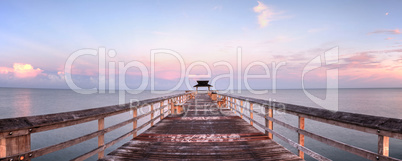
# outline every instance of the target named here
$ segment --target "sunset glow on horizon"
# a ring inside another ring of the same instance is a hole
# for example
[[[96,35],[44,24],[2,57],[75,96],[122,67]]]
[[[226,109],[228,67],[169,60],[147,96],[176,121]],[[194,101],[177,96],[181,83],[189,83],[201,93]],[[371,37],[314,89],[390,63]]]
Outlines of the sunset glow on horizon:
[[[87,55],[76,58],[70,72],[74,81],[84,88],[95,87],[99,82],[99,73],[105,73],[107,83],[114,74],[117,80],[119,62],[126,64],[135,61],[146,67],[150,78],[154,69],[157,89],[167,89],[175,85],[181,77],[180,61],[173,56],[163,55],[155,55],[155,60],[151,60],[151,49],[168,49],[179,53],[186,68],[192,68],[185,77],[193,81],[208,74],[207,65],[211,70],[210,80],[220,75],[232,73],[237,83],[238,74],[243,79],[245,71],[248,67],[251,74],[264,74],[264,65],[248,66],[254,62],[264,62],[272,74],[272,63],[286,62],[279,69],[277,75],[278,81],[277,88],[300,88],[303,68],[316,57],[335,47],[339,47],[339,63],[335,66],[339,71],[339,88],[402,88],[402,18],[401,1],[342,1],[324,2],[316,0],[304,1],[190,1],[127,1],[120,3],[108,1],[76,1],[62,2],[40,1],[0,1],[0,46],[1,50],[0,69],[0,87],[49,88],[68,88],[65,79],[65,63],[73,53],[82,49],[93,49],[106,48],[105,68],[99,69],[99,56]],[[325,70],[319,69],[306,74],[305,80],[311,89],[324,87],[326,80]],[[136,68],[129,68],[126,73],[126,81],[131,88],[136,88],[144,75]],[[251,79],[252,87],[257,89],[271,88],[272,77],[265,79]],[[218,89],[227,87],[229,79],[220,79],[213,85]],[[240,62],[237,53],[240,48],[242,52]],[[226,65],[230,65],[234,69],[229,69]],[[109,55],[109,51],[116,52]],[[184,85],[179,89],[186,89]]]

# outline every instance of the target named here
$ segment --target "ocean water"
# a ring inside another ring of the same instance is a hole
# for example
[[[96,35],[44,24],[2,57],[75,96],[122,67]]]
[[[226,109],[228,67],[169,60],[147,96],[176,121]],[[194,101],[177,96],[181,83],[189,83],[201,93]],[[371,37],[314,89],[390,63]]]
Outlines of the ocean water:
[[[339,89],[338,102],[340,111],[395,118],[402,119],[402,89]],[[310,132],[365,149],[377,153],[377,146],[378,136],[376,135],[340,127],[306,119],[305,122],[305,129]],[[309,99],[306,95],[303,90],[277,90],[276,93],[269,91],[266,95],[254,94],[248,91],[242,91],[234,94],[268,100],[272,100],[280,102],[310,107],[321,108],[321,107]],[[327,145],[305,136],[305,146],[314,151],[333,160],[351,161],[362,160],[368,160],[350,153]],[[402,159],[402,140],[390,138],[390,156],[395,158]],[[298,117],[293,115],[282,112],[274,111],[274,118],[290,124],[296,128],[298,125]],[[296,142],[298,138],[297,133],[274,123],[274,130]],[[321,99],[326,98],[326,90],[318,89],[311,89],[306,91]],[[279,139],[274,136],[274,140],[293,152],[297,155],[297,149]],[[264,119],[255,115],[253,117],[261,123],[264,123]],[[305,160],[316,160],[306,155],[305,155]],[[254,110],[258,112],[261,108],[254,106]],[[253,125],[258,129],[262,130],[259,126]],[[250,116],[249,113],[245,112],[246,115]]]
[[[87,95],[77,93],[71,90],[37,89],[0,88],[0,119],[4,118],[28,116],[62,112],[86,109],[119,104],[119,93],[93,94]],[[339,89],[339,110],[349,112],[396,118],[402,119],[402,89]],[[306,119],[306,130],[333,139],[375,152],[377,151],[377,135],[374,135],[330,125]],[[83,124],[32,134],[32,149],[35,149],[52,145],[93,132],[97,130],[97,121],[93,121]],[[302,90],[278,90],[274,94],[271,90],[266,94],[254,94],[248,91],[243,91],[234,94],[287,103],[319,108],[321,108],[308,98]],[[97,147],[97,138],[95,138],[71,147],[40,157],[32,160],[69,160],[93,149]],[[319,142],[305,136],[305,146],[333,160],[365,160],[365,159]],[[402,159],[402,141],[390,138],[390,156],[397,158]],[[115,116],[106,118],[105,121],[105,128],[131,118],[132,114],[129,111]],[[131,99],[136,100],[140,100],[168,95],[153,94],[149,91],[145,91],[139,94],[127,94],[123,102],[129,102]],[[105,142],[108,142],[126,133],[132,129],[132,125],[130,124],[105,135]],[[274,117],[297,127],[297,117],[280,112],[274,112]],[[278,125],[274,124],[274,130],[297,142],[297,134]],[[307,91],[320,98],[325,98],[325,90],[316,89]],[[130,137],[105,150],[106,154],[120,146],[132,138]],[[296,149],[274,137],[274,140],[281,144],[293,152],[297,153]],[[147,121],[149,117],[139,120],[138,126]],[[262,123],[263,119],[255,115],[255,119]],[[149,112],[149,107],[144,107],[143,113]],[[87,160],[97,160],[96,155]],[[311,158],[306,155],[306,160],[315,160]],[[173,93],[185,92],[183,91],[177,91]],[[255,105],[254,109],[259,109]],[[155,116],[160,115],[156,112]]]

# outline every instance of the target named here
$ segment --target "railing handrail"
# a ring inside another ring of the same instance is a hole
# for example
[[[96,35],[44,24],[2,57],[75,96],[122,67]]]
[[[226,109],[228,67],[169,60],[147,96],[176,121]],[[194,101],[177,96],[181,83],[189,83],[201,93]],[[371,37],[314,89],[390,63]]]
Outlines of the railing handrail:
[[[49,122],[44,123],[39,121],[37,124],[27,123],[29,126],[25,124],[13,129],[17,131],[8,131],[0,133],[0,160],[24,160],[24,158],[30,159],[48,154],[89,140],[98,136],[98,147],[72,160],[83,160],[97,153],[98,153],[98,158],[103,158],[105,149],[115,144],[121,140],[131,135],[135,138],[139,130],[150,124],[152,125],[158,119],[162,120],[166,114],[172,112],[175,102],[184,102],[188,100],[193,93],[183,93],[166,96],[139,101],[134,106],[129,103],[123,105],[109,106],[92,109],[45,115],[15,118],[3,119],[0,122],[9,122],[13,120],[34,120],[38,117],[41,119],[50,119],[50,121],[56,116],[60,114],[62,116],[70,116],[70,117],[58,119],[54,122]],[[98,131],[94,132],[78,137],[53,145],[33,150],[30,147],[30,134],[34,132],[43,131],[74,125],[90,121],[98,119]],[[104,122],[105,118],[121,113],[130,111],[128,110],[133,110],[133,118],[121,122],[108,127],[104,129]],[[105,144],[104,141],[104,135],[109,132],[129,124],[129,123],[133,123],[133,130]],[[137,120],[151,114],[151,119],[137,127]],[[148,106],[149,105],[152,109],[141,115],[137,115],[137,110]],[[153,116],[156,111],[160,111],[159,116],[155,117]],[[5,152],[9,147],[12,152]],[[156,108],[152,107],[159,104]],[[166,107],[169,110],[165,111]],[[13,140],[18,141],[13,143]],[[25,147],[22,149],[19,147]],[[27,130],[26,128],[31,128]],[[16,140],[21,140],[22,142]]]
[[[321,122],[324,120],[319,120],[315,118],[335,121],[336,122],[359,126],[372,129],[372,130],[357,129],[350,127],[352,129],[363,131],[368,133],[381,134],[395,138],[402,139],[402,119],[392,118],[362,114],[353,113],[340,111],[332,111],[324,109],[296,105],[273,101],[266,100],[247,97],[229,94],[220,94],[220,95],[234,98],[248,102],[257,104],[262,105],[265,107],[271,107],[277,110],[282,110],[283,112],[296,114],[297,115],[304,115],[304,117],[312,119]],[[281,107],[279,104],[285,105]]]
[[[162,101],[168,99],[183,95],[184,93],[178,94],[149,99],[138,101],[137,104],[130,106],[130,103],[118,105],[107,106],[82,110],[41,115],[22,117],[10,118],[0,119],[0,133],[9,132],[14,132],[20,130],[25,130],[31,133],[45,131],[60,128],[56,125],[64,124],[68,126],[78,124],[95,120],[101,117],[106,117],[129,111],[133,108],[137,108],[146,105]],[[0,139],[1,138],[5,137],[0,135]],[[37,129],[42,128],[44,129]]]
[[[255,124],[261,128],[267,133],[269,138],[272,139],[274,134],[280,139],[288,143],[299,150],[299,157],[304,158],[304,153],[305,153],[318,160],[329,160],[329,159],[305,147],[304,146],[304,136],[306,136],[326,144],[349,152],[370,160],[400,161],[400,159],[389,157],[389,137],[401,139],[402,137],[400,130],[383,130],[394,123],[398,123],[402,121],[400,119],[390,118],[390,119],[382,117],[344,112],[336,112],[327,110],[282,103],[228,94],[219,94],[220,100],[219,104],[226,106],[239,114],[241,118],[245,118],[249,120],[251,125]],[[376,153],[351,145],[322,136],[305,130],[305,118],[325,123],[361,131],[378,135],[378,153]],[[298,127],[295,127],[289,124],[274,118],[273,110],[280,110],[283,112],[298,116]],[[297,133],[298,135],[298,144],[273,130],[273,123],[279,125]],[[265,126],[253,119],[254,113],[265,119]],[[361,117],[357,121],[370,121],[372,124],[361,124],[349,120],[359,116]],[[254,110],[254,105],[259,105],[264,108],[264,112],[260,113]],[[372,125],[374,123],[378,123],[378,120],[383,121],[384,127]],[[343,119],[343,117],[333,117],[343,115],[347,121],[340,122],[339,119]],[[244,110],[249,112],[250,116],[245,115],[243,112]],[[386,124],[387,120],[393,120],[394,122]],[[400,123],[397,127],[401,127]]]

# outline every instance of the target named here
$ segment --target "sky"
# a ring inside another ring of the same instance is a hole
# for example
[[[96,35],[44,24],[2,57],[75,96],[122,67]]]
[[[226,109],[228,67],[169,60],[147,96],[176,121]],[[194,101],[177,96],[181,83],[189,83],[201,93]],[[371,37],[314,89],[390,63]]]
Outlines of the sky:
[[[215,89],[236,89],[240,88],[265,89],[277,88],[282,89],[307,87],[312,88],[326,88],[328,79],[337,80],[340,88],[402,88],[402,9],[402,1],[377,1],[371,0],[341,1],[274,1],[270,0],[252,1],[151,1],[77,1],[22,1],[1,0],[0,5],[0,87],[47,88],[148,89],[166,90],[175,88],[188,89],[199,79],[210,80]],[[324,53],[334,48],[338,50],[337,64],[325,64]],[[303,72],[311,61],[317,57],[321,60],[321,66],[308,72]],[[73,59],[73,55],[79,51],[87,54]],[[338,74],[334,77],[328,74],[328,70],[336,70]],[[154,50],[168,52],[152,54]],[[245,80],[246,74],[255,75]],[[274,73],[275,64],[281,64]],[[73,61],[70,67],[66,65],[69,60]],[[99,51],[91,56],[89,51]],[[75,86],[68,84],[69,79]],[[100,59],[103,52],[105,59]]]

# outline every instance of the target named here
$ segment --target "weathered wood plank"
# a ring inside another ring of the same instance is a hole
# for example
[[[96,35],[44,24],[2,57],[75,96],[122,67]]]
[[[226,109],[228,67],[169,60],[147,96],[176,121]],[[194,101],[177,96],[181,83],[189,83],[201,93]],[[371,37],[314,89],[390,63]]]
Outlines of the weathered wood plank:
[[[284,103],[253,98],[240,96],[229,94],[221,94],[221,95],[242,100],[244,100],[267,107],[272,107],[276,110],[280,110],[287,113],[293,114],[318,121],[347,128],[353,129],[365,132],[374,134],[378,134],[395,138],[402,139],[402,119],[381,117],[368,115],[337,111],[336,112],[328,110],[289,104]]]
[[[268,117],[273,118],[273,109],[269,107],[265,107],[265,111],[266,115],[262,117]],[[273,122],[267,119],[265,119],[265,126],[270,129],[273,130]],[[268,132],[267,130],[266,133],[270,139],[273,139],[273,134]]]
[[[76,111],[59,113],[53,114],[43,115],[24,117],[14,118],[0,119],[0,133],[7,133],[12,131],[25,130],[32,129],[32,133],[44,131],[78,124],[86,122],[91,121],[110,116],[130,111],[134,107],[138,108],[152,103],[156,103],[161,101],[179,96],[184,94],[177,94],[175,95],[161,97],[139,101],[132,105],[128,104],[120,105],[109,106],[97,108]],[[0,139],[5,136],[0,135]]]
[[[132,130],[129,132],[115,139],[100,147],[93,149],[93,150],[86,153],[71,160],[74,161],[82,161],[100,152],[100,151],[104,151],[107,148],[126,138],[131,135],[135,132],[137,132],[141,129],[145,127],[151,123],[151,121],[155,121],[159,116],[151,120],[137,128]],[[162,113],[161,115],[163,115]]]
[[[270,120],[277,124],[294,131],[300,134],[304,135],[321,142],[340,149],[362,157],[368,159],[373,160],[394,161],[399,161],[399,159],[388,157],[383,155],[379,155],[373,152],[357,147],[350,145],[321,136],[307,131],[305,130],[294,127],[288,124],[271,117],[266,117],[266,119]],[[256,113],[262,117],[265,117],[265,115]],[[264,127],[266,131],[270,131],[268,130]]]
[[[273,134],[274,135],[285,142],[294,147],[302,151],[310,156],[315,159],[322,161],[329,161],[331,160],[327,158],[305,147],[300,145],[297,143],[276,132],[261,124],[257,122],[255,122],[255,124],[262,128],[266,131]],[[244,116],[248,119],[252,119],[250,117],[246,116]],[[274,118],[268,117],[266,117],[272,119]],[[235,108],[234,110],[236,110]]]
[[[389,137],[385,136],[378,135],[378,154],[386,156],[389,156]]]
[[[138,109],[136,108],[135,107],[132,111],[133,113],[133,118],[137,118],[137,113]],[[135,119],[133,122],[133,129],[136,129],[137,127],[137,120],[139,119]],[[133,134],[133,138],[134,138],[138,135],[137,134],[135,131]]]
[[[170,115],[131,141],[110,153],[102,160],[184,160],[302,160],[296,155],[292,153],[272,140],[268,139],[268,136],[262,133],[233,113],[225,109],[219,110],[216,104],[205,106],[196,106],[212,100],[205,94],[198,94],[195,98],[203,101],[189,101],[183,106],[187,112],[181,116],[176,116]]]
[[[98,137],[98,147],[100,147],[104,145],[104,134],[100,134]],[[103,130],[104,128],[104,118],[100,119],[98,121],[98,130]],[[98,159],[100,159],[104,157],[104,151],[102,151],[98,153]]]
[[[20,154],[24,156],[25,156],[25,158],[29,157],[29,156],[33,158],[37,157],[53,152],[72,146],[88,140],[96,137],[111,131],[115,130],[128,124],[136,120],[140,119],[149,115],[153,112],[154,112],[160,109],[158,108],[153,111],[149,111],[148,113],[141,115],[135,118],[130,119],[114,125],[102,130],[99,130],[95,132],[86,135],[73,139],[54,145],[51,146],[38,149],[24,153]],[[13,155],[6,158],[0,158],[0,160],[5,160],[14,159],[18,158],[18,155]],[[133,133],[134,133],[138,132],[135,129]],[[146,124],[147,125],[150,123]]]
[[[4,139],[0,139],[0,158],[5,157],[6,157],[6,138],[2,138]]]
[[[305,128],[305,119],[303,117],[299,117],[298,119],[298,123],[299,129],[300,129],[304,130]],[[298,144],[301,144],[299,145],[304,146],[304,135],[299,133],[298,134]],[[304,155],[303,151],[300,151],[299,149],[298,154],[299,152],[299,157],[303,159],[304,159]]]

